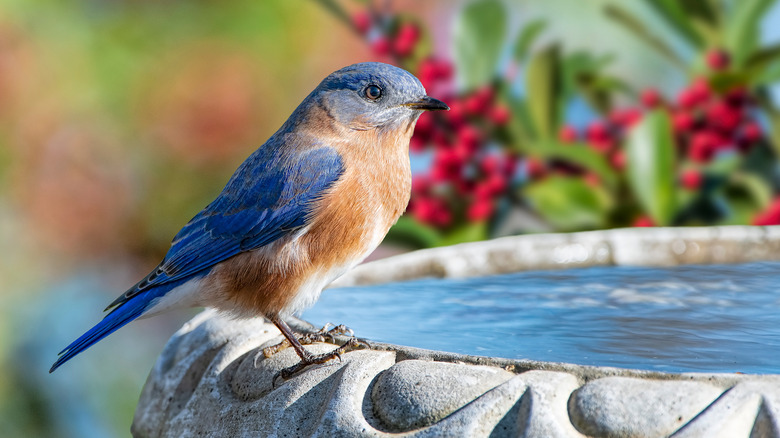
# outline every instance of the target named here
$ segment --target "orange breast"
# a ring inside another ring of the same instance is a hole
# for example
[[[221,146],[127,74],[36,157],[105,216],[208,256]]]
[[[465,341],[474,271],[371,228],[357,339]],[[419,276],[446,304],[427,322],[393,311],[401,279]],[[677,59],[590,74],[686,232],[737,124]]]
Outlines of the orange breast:
[[[323,269],[329,266],[348,266],[361,260],[379,244],[389,229],[404,211],[409,201],[411,185],[411,177],[408,152],[408,137],[404,135],[394,137],[381,135],[375,131],[364,131],[355,134],[358,139],[348,146],[339,149],[344,159],[346,171],[327,196],[322,199],[309,232],[302,239],[312,261]]]

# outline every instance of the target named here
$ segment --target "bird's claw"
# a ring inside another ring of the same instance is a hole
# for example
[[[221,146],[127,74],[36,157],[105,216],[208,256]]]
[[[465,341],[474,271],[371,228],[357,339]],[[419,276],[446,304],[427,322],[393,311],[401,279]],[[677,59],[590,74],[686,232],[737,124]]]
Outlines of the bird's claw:
[[[274,382],[277,377],[287,380],[310,365],[321,364],[337,358],[341,362],[343,362],[342,355],[359,347],[365,347],[370,348],[370,345],[366,341],[352,337],[346,343],[340,346],[331,352],[315,355],[310,355],[295,365],[281,370],[274,378]]]
[[[336,344],[336,336],[354,336],[354,332],[343,324],[337,325],[330,323],[326,323],[321,329],[313,333],[306,333],[297,338],[302,345],[308,345],[319,342],[326,343]],[[279,343],[262,349],[263,357],[269,358],[275,354],[291,346],[290,342],[285,338]]]

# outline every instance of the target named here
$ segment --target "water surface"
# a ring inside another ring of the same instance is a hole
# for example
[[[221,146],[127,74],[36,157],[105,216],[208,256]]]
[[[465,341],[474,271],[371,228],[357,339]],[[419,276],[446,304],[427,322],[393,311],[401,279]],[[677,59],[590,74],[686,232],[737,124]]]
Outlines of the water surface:
[[[347,324],[361,337],[389,343],[468,354],[675,372],[691,371],[706,372],[780,373],[780,262],[736,265],[689,266],[670,268],[602,267],[553,271],[535,271],[488,277],[457,280],[428,279],[376,286],[325,290],[317,305],[303,314],[303,318],[317,325],[329,322]]]

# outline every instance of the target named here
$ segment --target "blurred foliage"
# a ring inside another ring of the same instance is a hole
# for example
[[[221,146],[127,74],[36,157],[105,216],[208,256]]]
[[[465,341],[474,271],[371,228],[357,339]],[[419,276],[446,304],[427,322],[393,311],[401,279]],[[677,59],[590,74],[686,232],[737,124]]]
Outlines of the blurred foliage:
[[[672,99],[653,87],[638,91],[630,80],[609,72],[615,57],[592,50],[570,50],[548,33],[546,20],[531,20],[515,33],[507,32],[511,9],[499,0],[475,0],[462,5],[452,25],[452,63],[421,42],[426,40],[426,24],[411,16],[380,8],[376,2],[362,2],[349,21],[375,53],[416,73],[431,94],[449,103],[451,112],[420,117],[411,146],[413,153],[432,154],[431,170],[416,175],[408,212],[413,220],[403,219],[388,238],[420,247],[453,243],[535,230],[516,218],[535,216],[545,224],[541,230],[571,231],[615,227],[753,223],[762,225],[780,223],[780,205],[775,148],[780,148],[780,118],[767,89],[780,69],[780,49],[761,45],[760,24],[775,1],[671,1],[639,0],[674,32],[662,32],[624,2],[606,2],[603,16],[627,30],[689,75],[689,84]],[[572,105],[583,101],[594,116],[586,127],[573,126],[566,118]],[[336,2],[327,3],[343,17],[350,16]]]

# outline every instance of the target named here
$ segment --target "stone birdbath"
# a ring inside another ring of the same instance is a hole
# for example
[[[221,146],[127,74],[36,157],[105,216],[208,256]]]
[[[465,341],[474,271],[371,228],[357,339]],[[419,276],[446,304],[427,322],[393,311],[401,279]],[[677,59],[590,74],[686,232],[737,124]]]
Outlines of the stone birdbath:
[[[141,395],[131,431],[135,437],[182,436],[247,437],[269,436],[418,437],[511,437],[780,437],[780,374],[668,372],[458,354],[373,342],[372,348],[346,353],[343,360],[309,368],[286,382],[273,377],[299,360],[291,348],[266,359],[260,350],[281,340],[275,326],[261,319],[235,321],[208,309],[191,320],[171,338],[152,370]],[[780,227],[710,227],[635,229],[521,236],[419,251],[361,265],[338,281],[335,286],[361,286],[433,277],[446,279],[495,275],[521,271],[596,266],[667,266],[780,260]],[[312,325],[298,319],[290,323],[300,331],[317,331]],[[308,345],[315,354],[334,348],[329,344]]]

